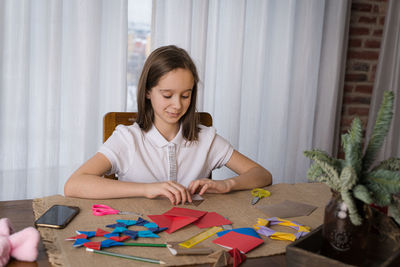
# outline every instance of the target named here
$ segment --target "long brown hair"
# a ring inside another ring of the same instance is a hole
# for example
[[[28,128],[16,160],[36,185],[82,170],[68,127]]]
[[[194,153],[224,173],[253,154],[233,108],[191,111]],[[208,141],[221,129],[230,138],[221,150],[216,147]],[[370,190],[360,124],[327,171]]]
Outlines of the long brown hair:
[[[188,70],[192,73],[194,82],[191,95],[191,101],[187,111],[181,118],[180,121],[184,138],[190,141],[196,141],[198,138],[198,133],[200,129],[198,127],[199,119],[196,110],[197,86],[199,79],[196,67],[194,63],[187,52],[183,49],[173,45],[159,47],[150,54],[145,63],[139,80],[137,94],[138,116],[136,121],[141,128],[146,132],[151,128],[154,121],[154,112],[150,101],[146,96],[151,89],[157,85],[162,76],[173,70],[180,68]]]

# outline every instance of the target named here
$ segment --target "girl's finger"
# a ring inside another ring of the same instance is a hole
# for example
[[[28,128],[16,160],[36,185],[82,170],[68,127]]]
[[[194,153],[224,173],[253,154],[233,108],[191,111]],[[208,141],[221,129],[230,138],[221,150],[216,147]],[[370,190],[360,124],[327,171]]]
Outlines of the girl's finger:
[[[202,195],[206,192],[209,187],[209,186],[208,182],[207,184],[204,184],[201,189],[199,194]]]
[[[175,199],[173,194],[168,190],[165,190],[163,193],[163,195],[169,199],[172,205],[176,205],[173,203],[175,203]]]
[[[191,195],[189,191],[187,189],[186,191],[187,197],[187,201],[190,203],[192,203]]]
[[[175,200],[176,200],[174,205],[178,205],[182,201],[182,197],[184,196],[179,185],[173,182],[170,182],[168,183],[170,192],[175,195]]]

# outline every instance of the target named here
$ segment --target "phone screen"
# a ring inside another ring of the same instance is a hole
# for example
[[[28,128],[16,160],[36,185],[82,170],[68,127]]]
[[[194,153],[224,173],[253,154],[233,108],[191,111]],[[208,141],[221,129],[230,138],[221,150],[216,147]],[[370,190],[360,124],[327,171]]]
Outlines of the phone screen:
[[[68,206],[60,205],[54,205],[49,209],[40,217],[36,220],[35,225],[40,226],[42,226],[54,228],[64,228],[79,212],[79,207]]]

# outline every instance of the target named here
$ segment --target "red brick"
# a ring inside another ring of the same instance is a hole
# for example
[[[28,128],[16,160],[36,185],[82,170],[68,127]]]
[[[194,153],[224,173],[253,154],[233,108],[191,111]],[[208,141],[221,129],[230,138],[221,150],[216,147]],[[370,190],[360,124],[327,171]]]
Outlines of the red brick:
[[[385,20],[385,16],[381,17],[379,20],[379,24],[383,26],[384,26]]]
[[[350,59],[370,60],[378,60],[379,56],[379,52],[375,51],[359,51],[351,50],[350,52],[349,50],[347,57]]]
[[[355,71],[359,71],[368,72],[370,68],[370,64],[365,62],[353,62],[351,66],[351,70]]]
[[[344,154],[343,149],[344,148],[340,147],[337,155],[337,158],[342,159],[344,159]]]
[[[353,87],[353,85],[345,84],[344,87],[344,91],[349,93],[352,92],[353,92],[354,85]]]
[[[370,97],[366,96],[346,96],[344,99],[344,103],[347,104],[364,104],[369,105],[370,103]]]
[[[365,48],[380,48],[381,42],[377,40],[365,40],[364,45]]]
[[[369,35],[370,31],[369,28],[361,27],[351,27],[349,33],[350,36],[362,36]]]
[[[371,4],[357,3],[352,3],[351,10],[353,11],[370,12],[372,10],[372,6]]]
[[[367,81],[367,75],[365,74],[346,74],[345,77],[345,81],[347,81],[362,82]]]
[[[361,47],[362,42],[361,39],[350,39],[349,42],[349,47]]]
[[[370,94],[372,94],[373,88],[373,86],[371,85],[356,85],[355,90],[355,92]]]
[[[343,119],[342,117],[341,125],[346,127],[347,129],[351,124],[353,119],[349,117],[344,117]]]
[[[350,115],[364,116],[368,116],[369,112],[369,107],[348,107],[347,113]]]
[[[381,37],[383,33],[383,30],[382,29],[378,29],[373,31],[373,36]]]
[[[375,16],[369,17],[365,16],[361,16],[358,20],[358,22],[366,24],[375,24],[377,21],[377,17]]]

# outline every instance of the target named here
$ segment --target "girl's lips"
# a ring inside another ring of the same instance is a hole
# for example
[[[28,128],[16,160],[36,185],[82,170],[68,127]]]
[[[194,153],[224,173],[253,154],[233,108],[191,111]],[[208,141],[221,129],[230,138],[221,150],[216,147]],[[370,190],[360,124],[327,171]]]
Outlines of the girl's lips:
[[[178,117],[180,113],[173,113],[167,112],[167,113],[170,117],[174,117],[174,118]]]

